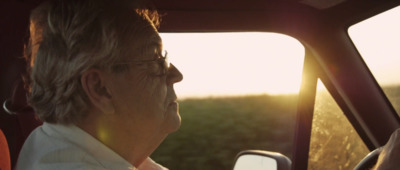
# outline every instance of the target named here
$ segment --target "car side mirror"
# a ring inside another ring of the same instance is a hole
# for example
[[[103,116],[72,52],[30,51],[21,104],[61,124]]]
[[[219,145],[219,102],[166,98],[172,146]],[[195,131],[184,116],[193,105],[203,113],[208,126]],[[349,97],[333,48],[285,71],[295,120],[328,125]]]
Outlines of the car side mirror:
[[[233,170],[290,170],[291,168],[291,160],[287,157],[279,153],[275,152],[264,151],[256,150],[247,150],[239,153],[236,157],[236,159]]]

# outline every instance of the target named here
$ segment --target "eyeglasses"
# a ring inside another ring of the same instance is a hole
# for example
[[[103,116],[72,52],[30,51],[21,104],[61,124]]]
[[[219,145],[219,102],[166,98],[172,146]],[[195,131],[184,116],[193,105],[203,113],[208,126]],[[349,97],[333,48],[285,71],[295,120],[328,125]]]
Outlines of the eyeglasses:
[[[161,76],[166,75],[167,72],[170,67],[170,63],[168,60],[167,53],[168,55],[167,51],[164,50],[163,54],[159,55],[159,57],[155,59],[145,60],[128,61],[120,63],[116,63],[113,65],[117,65],[134,64],[139,64],[137,65],[144,64],[148,64],[149,70],[150,73],[156,76]]]

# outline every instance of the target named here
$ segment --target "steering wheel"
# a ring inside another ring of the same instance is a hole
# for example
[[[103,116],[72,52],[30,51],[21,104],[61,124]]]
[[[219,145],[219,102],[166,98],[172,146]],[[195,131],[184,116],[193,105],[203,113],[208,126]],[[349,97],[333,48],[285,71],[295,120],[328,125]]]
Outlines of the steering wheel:
[[[354,169],[355,170],[369,170],[374,167],[374,166],[377,162],[380,152],[381,154],[382,148],[383,147],[380,147],[370,152],[367,156],[362,159]]]

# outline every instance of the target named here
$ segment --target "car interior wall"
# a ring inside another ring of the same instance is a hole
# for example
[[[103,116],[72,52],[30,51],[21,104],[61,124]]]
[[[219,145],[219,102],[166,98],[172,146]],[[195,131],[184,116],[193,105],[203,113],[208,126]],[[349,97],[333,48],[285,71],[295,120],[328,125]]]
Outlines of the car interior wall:
[[[0,101],[2,105],[6,100],[10,100],[13,96],[16,88],[22,83],[22,75],[26,69],[26,65],[23,56],[23,48],[28,36],[28,21],[30,10],[40,2],[32,0],[30,1],[7,0],[1,2],[0,7],[0,25],[1,23],[0,32],[1,35],[0,42]],[[0,111],[0,128],[4,133],[10,150],[11,166],[13,167],[17,159],[19,150],[22,144],[20,134],[16,133],[20,129],[18,119],[16,115],[11,115],[2,108]],[[19,100],[21,100],[26,103],[26,94],[23,92],[15,97]]]

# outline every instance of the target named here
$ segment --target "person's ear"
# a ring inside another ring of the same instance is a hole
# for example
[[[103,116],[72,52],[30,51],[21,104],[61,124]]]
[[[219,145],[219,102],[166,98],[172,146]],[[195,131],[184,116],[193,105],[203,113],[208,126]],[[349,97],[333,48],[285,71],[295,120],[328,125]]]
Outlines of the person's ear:
[[[112,101],[112,96],[110,92],[110,91],[106,85],[106,77],[105,73],[98,69],[96,69],[92,68],[84,72],[81,77],[81,84],[83,88],[83,89],[90,100],[93,106],[95,107],[102,112],[106,114],[112,114],[115,112],[114,107]]]

